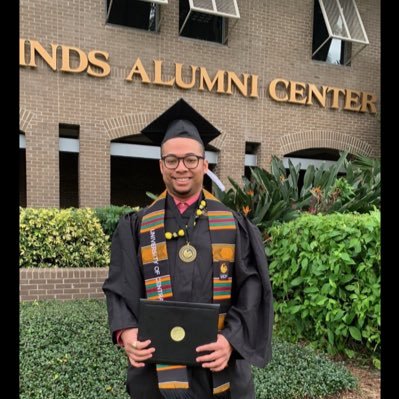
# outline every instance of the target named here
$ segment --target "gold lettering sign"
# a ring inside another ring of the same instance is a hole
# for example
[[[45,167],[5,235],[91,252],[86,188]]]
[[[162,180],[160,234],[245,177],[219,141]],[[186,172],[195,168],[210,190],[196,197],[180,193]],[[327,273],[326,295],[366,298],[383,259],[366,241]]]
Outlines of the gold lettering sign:
[[[31,67],[36,68],[37,57],[41,58],[53,71],[59,71],[78,74],[84,72],[90,76],[102,78],[108,76],[111,70],[110,65],[106,62],[109,57],[109,52],[93,50],[86,53],[81,49],[77,47],[55,44],[50,44],[51,50],[46,49],[37,40],[29,40],[21,38],[20,40],[19,65],[23,67]]]
[[[238,74],[232,71],[218,69],[211,74],[204,66],[189,65],[185,66],[181,63],[175,62],[173,67],[164,64],[164,60],[153,60],[152,71],[138,58],[134,62],[125,80],[132,83],[139,81],[144,84],[150,84],[169,87],[176,87],[182,90],[190,90],[196,88],[200,91],[207,91],[219,94],[231,95],[235,92],[245,97],[254,98],[259,98],[259,75],[244,73]],[[364,92],[357,90],[323,85],[318,88],[315,84],[290,80],[282,78],[276,78],[269,83],[268,92],[271,99],[276,102],[303,105],[318,105],[323,108],[339,109],[354,112],[377,114],[377,97],[374,93]],[[75,74],[86,73],[91,77],[102,78],[109,76],[112,68],[108,62],[109,56],[108,52],[97,50],[86,51],[77,47],[51,43],[49,46],[44,46],[36,40],[20,38],[19,65],[23,67],[37,68],[37,58],[41,58],[51,70]]]
[[[304,82],[290,81],[280,78],[271,81],[269,85],[269,95],[274,101],[281,102],[286,102],[295,104],[312,105],[314,100],[323,108],[342,109],[347,111],[376,113],[377,109],[376,104],[377,98],[374,94],[353,90],[335,87],[323,86],[320,89],[313,84],[309,84]]]

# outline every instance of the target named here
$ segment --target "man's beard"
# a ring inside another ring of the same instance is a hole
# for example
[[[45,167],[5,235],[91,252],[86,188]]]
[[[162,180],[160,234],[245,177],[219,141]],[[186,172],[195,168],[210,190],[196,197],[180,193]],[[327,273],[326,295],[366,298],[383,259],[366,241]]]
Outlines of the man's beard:
[[[182,191],[178,190],[179,189],[174,188],[174,192],[180,196],[182,196],[189,195],[191,191],[191,189],[186,189]]]

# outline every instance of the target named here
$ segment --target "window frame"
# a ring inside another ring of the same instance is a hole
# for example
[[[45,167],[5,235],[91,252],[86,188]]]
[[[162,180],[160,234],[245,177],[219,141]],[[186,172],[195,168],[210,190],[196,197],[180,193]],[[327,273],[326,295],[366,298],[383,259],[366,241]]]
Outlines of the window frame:
[[[349,65],[352,59],[369,44],[369,41],[359,12],[355,0],[327,0],[328,4],[325,0],[313,0],[318,2],[323,18],[325,26],[327,30],[327,38],[314,50],[312,47],[312,59],[315,60],[316,55],[328,42],[332,42],[334,39],[343,42],[346,47],[351,43],[350,51],[350,55],[344,54],[344,58],[340,65]],[[345,34],[339,34],[333,31],[331,20],[332,18],[336,18],[337,20],[341,20],[342,25],[341,30]],[[354,37],[351,31],[355,30],[354,24],[357,24],[357,33],[361,32],[363,39]],[[315,13],[313,16],[313,39],[315,34]],[[350,14],[350,10],[353,15],[345,15],[345,14]],[[314,5],[314,10],[316,9],[316,5]],[[351,21],[349,17],[352,17]],[[341,59],[343,58],[341,53]],[[328,62],[327,60],[323,62]]]
[[[109,24],[117,26],[121,26],[129,28],[138,29],[142,31],[152,32],[155,33],[159,33],[160,29],[161,17],[160,18],[161,8],[161,4],[168,4],[168,0],[134,0],[146,3],[153,3],[156,5],[155,22],[155,30],[146,29],[136,26],[128,25],[120,23],[112,22],[109,21],[111,11],[114,0],[110,0],[107,7],[107,0],[103,0],[105,1],[105,9],[106,13],[105,24]]]
[[[217,8],[216,0],[212,0],[212,9],[203,8],[198,6],[193,3],[197,0],[188,0],[188,5],[189,9],[182,24],[179,28],[179,36],[187,37],[190,38],[190,36],[186,36],[182,34],[183,31],[192,13],[196,12],[202,14],[206,14],[214,16],[222,17],[222,24],[221,41],[214,41],[206,39],[200,39],[198,40],[210,41],[215,43],[219,43],[225,45],[227,41],[228,37],[228,32],[230,32],[240,18],[240,15],[238,7],[237,0],[230,0],[234,8],[235,14],[219,11]],[[229,27],[229,19],[236,20],[232,27]],[[180,13],[181,1],[179,0],[179,17]]]

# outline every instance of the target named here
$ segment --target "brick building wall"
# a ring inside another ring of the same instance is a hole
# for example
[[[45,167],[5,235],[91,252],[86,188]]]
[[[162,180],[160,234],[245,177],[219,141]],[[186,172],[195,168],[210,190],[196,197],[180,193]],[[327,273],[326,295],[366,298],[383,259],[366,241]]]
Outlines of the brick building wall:
[[[238,182],[244,171],[245,141],[261,143],[258,153],[258,165],[267,168],[272,155],[282,156],[297,150],[322,146],[341,150],[348,149],[368,155],[380,156],[380,123],[374,114],[343,111],[319,107],[276,102],[271,99],[267,91],[269,82],[277,78],[370,92],[380,96],[380,2],[375,0],[356,0],[370,43],[353,61],[350,67],[317,62],[311,59],[312,46],[313,0],[237,0],[241,17],[229,34],[228,46],[179,36],[179,2],[174,0],[161,7],[162,22],[160,32],[156,33],[106,23],[106,0],[69,1],[53,0],[20,0],[20,38],[38,41],[50,52],[52,43],[77,47],[86,53],[95,49],[109,52],[110,75],[104,78],[93,78],[84,73],[77,74],[59,72],[60,52],[57,63],[58,69],[54,71],[38,56],[37,68],[20,67],[20,84],[21,130],[26,136],[26,206],[39,207],[60,206],[58,131],[60,123],[79,125],[79,205],[92,207],[110,204],[110,140],[138,132],[182,96],[224,134],[214,142],[220,152],[216,172],[227,187],[229,175]],[[153,80],[153,59],[164,60],[164,81],[174,77],[174,62],[184,63],[184,75],[188,78],[189,65],[204,66],[212,77],[218,69],[259,75],[259,98],[245,98],[236,90],[230,95],[193,89],[189,90],[142,83],[136,79],[129,83],[125,79],[138,56]]]
[[[20,301],[47,300],[51,299],[64,300],[89,298],[94,299],[105,298],[101,288],[108,274],[108,268],[64,268],[44,269],[20,269]]]

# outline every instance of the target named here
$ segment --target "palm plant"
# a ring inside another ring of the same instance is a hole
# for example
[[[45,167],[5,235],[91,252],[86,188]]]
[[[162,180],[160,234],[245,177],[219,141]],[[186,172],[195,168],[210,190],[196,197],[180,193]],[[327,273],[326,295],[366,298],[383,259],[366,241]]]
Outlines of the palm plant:
[[[242,187],[230,177],[229,179],[232,187],[224,192],[214,185],[215,195],[224,203],[231,208],[242,213],[263,231],[273,224],[288,221],[297,217],[301,212],[320,213],[343,212],[367,212],[380,205],[380,161],[363,156],[356,155],[353,160],[347,160],[348,152],[342,152],[337,162],[328,168],[323,164],[317,168],[311,165],[305,171],[302,188],[299,187],[299,176],[300,164],[294,166],[290,160],[286,169],[281,159],[275,156],[272,157],[270,172],[257,167],[251,169],[251,180],[244,177]],[[340,173],[345,175],[340,177]]]

